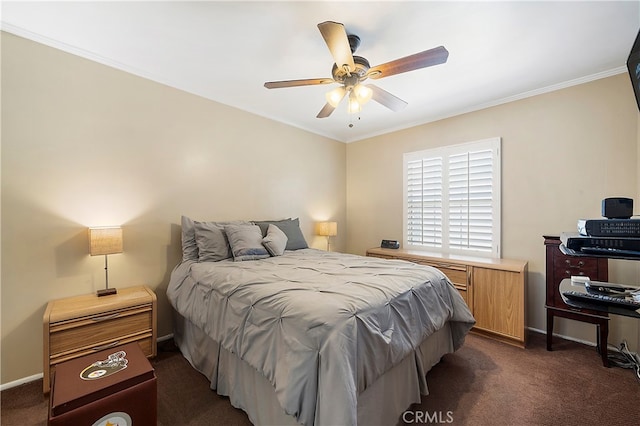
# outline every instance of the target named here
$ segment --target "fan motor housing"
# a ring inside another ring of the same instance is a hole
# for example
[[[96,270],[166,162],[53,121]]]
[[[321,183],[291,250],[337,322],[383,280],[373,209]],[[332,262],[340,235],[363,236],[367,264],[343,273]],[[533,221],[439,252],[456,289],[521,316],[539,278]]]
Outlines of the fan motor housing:
[[[351,75],[356,74],[361,81],[367,78],[365,76],[370,67],[369,62],[365,58],[358,56],[354,55],[353,58],[355,66],[355,71],[350,71]],[[340,82],[344,82],[346,78],[349,74],[345,69],[339,68],[335,63],[332,68],[332,76],[334,80]]]
[[[358,48],[361,42],[360,37],[354,34],[348,34],[347,37],[352,55],[353,55]]]

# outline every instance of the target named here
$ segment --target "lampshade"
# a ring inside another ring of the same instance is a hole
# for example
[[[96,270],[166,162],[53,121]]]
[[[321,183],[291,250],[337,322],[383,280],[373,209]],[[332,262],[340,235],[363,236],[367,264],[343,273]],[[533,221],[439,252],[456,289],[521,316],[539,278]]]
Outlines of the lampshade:
[[[337,236],[337,222],[317,222],[315,229],[317,235],[324,236]]]
[[[101,227],[97,228],[89,228],[89,242],[90,256],[115,254],[123,252],[123,248],[122,229],[119,227]]]

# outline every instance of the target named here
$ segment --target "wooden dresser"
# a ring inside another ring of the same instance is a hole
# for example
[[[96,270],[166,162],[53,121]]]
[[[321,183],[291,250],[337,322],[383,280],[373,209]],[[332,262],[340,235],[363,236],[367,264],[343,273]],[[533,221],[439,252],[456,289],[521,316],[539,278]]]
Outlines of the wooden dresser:
[[[572,307],[565,304],[559,291],[559,285],[562,280],[574,276],[586,276],[595,281],[608,281],[608,259],[600,257],[568,256],[562,253],[559,248],[561,242],[559,236],[543,236],[546,253],[546,298],[547,332],[547,351],[552,349],[552,338],[555,316],[595,324],[597,328],[598,351],[606,350],[606,341],[601,341],[608,333],[609,316],[606,312],[594,311]]]
[[[521,347],[526,346],[526,334],[525,325],[526,289],[528,262],[517,260],[483,258],[432,253],[415,250],[372,248],[367,250],[367,256],[392,259],[400,259],[434,267],[442,271],[456,287],[469,307],[476,320],[473,331],[504,342]]]
[[[157,305],[155,292],[145,286],[118,288],[118,294],[100,297],[95,294],[90,294],[55,300],[48,303],[43,318],[43,393],[49,392],[52,375],[57,364],[102,350],[132,342],[137,342],[146,356],[151,357],[156,356],[156,341]]]

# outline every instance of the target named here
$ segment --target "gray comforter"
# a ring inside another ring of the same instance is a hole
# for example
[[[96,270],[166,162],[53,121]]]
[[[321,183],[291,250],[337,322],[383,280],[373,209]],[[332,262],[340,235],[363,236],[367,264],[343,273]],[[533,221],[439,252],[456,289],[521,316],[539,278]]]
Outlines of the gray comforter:
[[[303,424],[356,424],[357,395],[387,371],[413,352],[423,340],[450,321],[455,350],[461,346],[467,333],[475,322],[462,298],[445,276],[436,269],[398,260],[388,260],[308,249],[294,251],[286,251],[284,255],[256,261],[183,262],[174,269],[167,291],[168,298],[176,311],[206,332],[213,339],[262,373],[274,386],[278,400],[286,412]]]

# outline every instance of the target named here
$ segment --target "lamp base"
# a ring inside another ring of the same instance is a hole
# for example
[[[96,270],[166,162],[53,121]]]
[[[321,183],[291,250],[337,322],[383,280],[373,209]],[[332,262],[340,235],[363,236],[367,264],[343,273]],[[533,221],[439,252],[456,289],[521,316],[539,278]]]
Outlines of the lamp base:
[[[115,288],[105,288],[107,289],[102,289],[97,291],[97,296],[99,297],[108,295],[117,294],[117,289]]]

